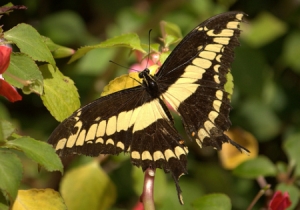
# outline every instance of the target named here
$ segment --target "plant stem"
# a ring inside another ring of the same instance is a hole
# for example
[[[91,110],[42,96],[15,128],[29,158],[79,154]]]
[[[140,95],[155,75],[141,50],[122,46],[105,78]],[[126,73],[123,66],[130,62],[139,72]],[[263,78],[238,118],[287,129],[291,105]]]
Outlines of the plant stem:
[[[155,169],[153,170],[152,168],[148,168],[145,172],[144,181],[143,193],[142,194],[140,198],[140,199],[144,206],[144,210],[155,210],[154,200],[153,197],[154,187]]]
[[[271,186],[271,185],[267,183],[264,177],[261,176],[257,178],[257,180],[261,188],[262,188],[257,194],[248,207],[247,210],[251,210],[253,207],[255,205],[262,195],[266,194],[270,194],[271,192],[270,188]]]

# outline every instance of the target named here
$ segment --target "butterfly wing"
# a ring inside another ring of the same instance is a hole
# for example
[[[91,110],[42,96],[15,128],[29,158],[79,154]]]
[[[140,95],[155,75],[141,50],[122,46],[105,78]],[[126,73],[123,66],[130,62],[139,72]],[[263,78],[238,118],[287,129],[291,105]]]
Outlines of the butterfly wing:
[[[167,101],[181,114],[186,131],[201,145],[209,145],[219,149],[223,142],[230,142],[240,149],[244,149],[224,135],[223,131],[228,129],[230,125],[229,117],[230,101],[224,87],[226,81],[226,75],[230,70],[230,65],[233,60],[233,48],[238,45],[239,26],[244,14],[236,12],[229,12],[211,18],[201,24],[188,34],[174,50],[156,75],[160,98],[154,98],[141,86],[122,90],[102,97],[74,112],[74,114],[60,124],[51,135],[48,141],[54,146],[58,154],[62,156],[70,154],[83,154],[91,156],[96,156],[100,154],[118,154],[123,151],[130,153],[132,163],[145,169],[149,167],[160,168],[171,173],[175,181],[180,201],[182,203],[178,181],[179,177],[186,173],[186,155],[188,151],[174,126],[166,107],[162,99]]]
[[[171,172],[177,187],[179,198],[181,192],[178,184],[178,180],[181,175],[186,174],[186,155],[188,151],[181,138],[165,111],[167,109],[164,104],[160,99],[151,97],[142,86],[139,86],[114,93],[100,98],[76,111],[56,128],[51,135],[48,142],[53,145],[59,155],[62,156],[73,154],[82,154],[90,156],[97,156],[100,154],[118,154],[123,151],[130,153],[132,163],[137,166],[141,166],[144,171],[148,168],[162,168],[167,172]]]
[[[212,146],[217,149],[221,149],[223,142],[229,142],[242,151],[248,151],[229,139],[223,132],[228,129],[231,123],[229,119],[230,103],[229,95],[226,91],[224,87],[227,81],[226,77],[230,70],[230,66],[234,58],[234,48],[239,45],[238,38],[240,34],[239,26],[245,14],[238,12],[228,12],[211,18],[202,23],[189,33],[173,51],[159,71],[157,75],[163,99],[167,101],[181,115],[185,129],[201,148],[203,146]]]

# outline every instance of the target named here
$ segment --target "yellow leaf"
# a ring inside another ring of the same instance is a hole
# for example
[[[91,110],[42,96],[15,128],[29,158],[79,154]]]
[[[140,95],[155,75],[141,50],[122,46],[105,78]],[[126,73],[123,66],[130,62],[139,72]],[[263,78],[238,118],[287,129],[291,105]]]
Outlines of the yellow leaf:
[[[60,194],[52,189],[31,189],[29,190],[19,190],[18,193],[17,197],[13,205],[12,210],[42,210],[40,209],[47,210],[67,210],[67,208]]]
[[[91,210],[102,210],[109,209],[116,199],[116,190],[115,186],[107,175],[102,169],[97,161],[93,161],[89,163],[75,168],[67,172],[63,178],[60,187],[60,191],[69,210],[82,210],[86,209]]]
[[[223,167],[227,169],[232,169],[236,168],[239,164],[249,159],[251,159],[257,157],[258,153],[258,144],[256,138],[250,133],[244,130],[239,128],[235,128],[227,132],[225,132],[228,137],[239,144],[246,148],[250,151],[249,155],[246,155],[237,150],[237,149],[230,144],[224,144],[222,145],[222,149],[219,153],[219,157]]]
[[[143,81],[138,77],[138,73],[136,72],[134,72],[132,73],[120,76],[109,82],[109,84],[105,86],[102,93],[101,92],[101,97],[104,96],[126,89],[134,87],[140,85],[140,83]]]
[[[139,77],[139,72],[133,72],[128,74],[120,76],[109,82],[109,84],[105,86],[102,93],[101,92],[101,97],[126,89],[134,87],[139,85],[142,83],[142,79],[140,78]],[[159,67],[158,65],[153,65],[147,69],[151,70],[150,71],[150,74],[153,75],[155,74]]]

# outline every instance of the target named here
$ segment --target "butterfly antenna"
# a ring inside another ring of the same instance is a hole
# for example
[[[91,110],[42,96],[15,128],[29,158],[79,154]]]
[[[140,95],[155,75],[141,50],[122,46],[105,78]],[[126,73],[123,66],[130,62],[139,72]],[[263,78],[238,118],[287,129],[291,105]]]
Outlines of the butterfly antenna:
[[[151,34],[152,29],[150,29],[148,33],[148,47],[149,45],[148,50],[148,58],[147,59],[146,68],[148,68],[148,65],[150,57],[150,44],[151,40],[150,42]]]
[[[108,61],[118,66],[123,68],[127,69],[129,68],[128,67],[121,65],[111,60]],[[130,70],[132,70],[136,72],[140,72],[138,70],[131,68],[128,69]]]
[[[136,79],[130,76],[129,77],[134,80],[141,85],[142,85],[142,83]]]
[[[122,65],[115,62],[111,60],[108,61],[118,66],[123,68],[128,69],[128,67]],[[132,70],[134,70],[133,68]]]
[[[128,67],[121,65],[111,60],[108,61],[120,67],[128,69]],[[143,84],[141,82],[134,78],[130,76],[129,77],[134,80],[140,84]],[[136,72],[140,72],[138,70],[130,68],[130,70],[132,70]]]

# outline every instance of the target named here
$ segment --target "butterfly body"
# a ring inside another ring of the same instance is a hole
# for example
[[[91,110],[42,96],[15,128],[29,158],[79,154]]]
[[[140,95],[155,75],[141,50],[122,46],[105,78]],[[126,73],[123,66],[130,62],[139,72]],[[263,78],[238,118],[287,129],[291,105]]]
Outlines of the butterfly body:
[[[56,128],[50,137],[48,142],[54,146],[58,154],[62,156],[73,154],[82,154],[92,156],[96,156],[100,154],[117,154],[121,152],[130,153],[131,162],[145,170],[149,168],[162,168],[166,172],[170,172],[173,176],[181,203],[183,203],[178,182],[180,176],[188,173],[186,167],[188,150],[182,138],[174,126],[174,122],[165,102],[166,102],[181,116],[184,127],[190,139],[196,141],[199,146],[211,146],[217,149],[221,149],[223,143],[230,143],[242,152],[247,152],[246,149],[229,139],[224,133],[230,126],[229,114],[230,108],[230,95],[224,88],[234,55],[233,49],[239,45],[238,38],[240,33],[239,25],[243,18],[244,14],[239,12],[228,12],[211,18],[202,23],[189,33],[176,47],[156,74],[152,75],[148,69],[139,73],[139,77],[142,81],[140,85],[126,89],[101,97],[76,111]]]
[[[158,98],[160,95],[159,89],[156,80],[155,76],[150,75],[150,70],[148,69],[146,69],[139,73],[139,77],[144,80],[142,84],[144,88],[145,87],[148,93],[154,98]]]

